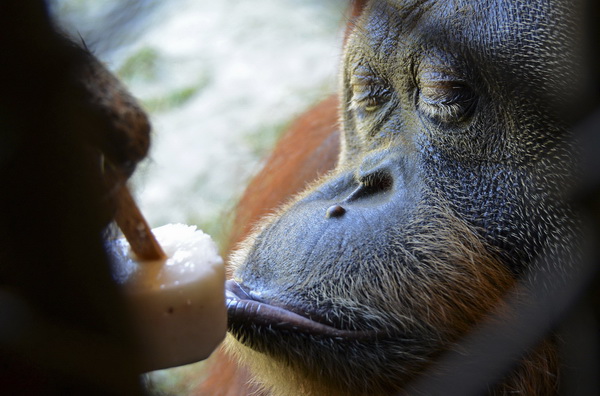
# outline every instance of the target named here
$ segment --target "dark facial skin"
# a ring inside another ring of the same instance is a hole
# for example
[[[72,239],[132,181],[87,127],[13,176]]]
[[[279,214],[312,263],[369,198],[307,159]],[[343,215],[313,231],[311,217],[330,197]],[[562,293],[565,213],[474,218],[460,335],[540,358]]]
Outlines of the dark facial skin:
[[[576,38],[571,5],[558,1],[371,1],[350,36],[344,54],[341,87],[343,129],[342,154],[337,169],[264,222],[237,255],[234,276],[229,285],[231,346],[276,395],[386,395],[400,389],[493,308],[517,278],[527,275],[533,261],[542,251],[559,254],[576,238],[577,217],[562,197],[573,182],[573,155],[566,115],[573,115],[580,104]]]

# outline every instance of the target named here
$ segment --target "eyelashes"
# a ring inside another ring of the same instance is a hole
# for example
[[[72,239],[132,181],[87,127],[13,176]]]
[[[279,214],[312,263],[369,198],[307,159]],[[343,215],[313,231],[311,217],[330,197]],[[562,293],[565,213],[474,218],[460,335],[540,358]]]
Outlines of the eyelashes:
[[[351,109],[363,116],[366,116],[375,113],[388,103],[392,97],[391,89],[382,85],[362,85],[358,84],[353,86],[353,93],[350,105]]]
[[[466,84],[462,81],[442,80],[436,81],[426,81],[422,82],[417,99],[417,109],[426,116],[440,123],[458,123],[466,119],[473,114],[475,108],[477,103],[477,97],[473,90]]]
[[[449,76],[430,73],[423,73],[416,84],[415,107],[419,113],[435,122],[447,124],[458,123],[465,121],[474,113],[478,100],[476,93],[468,84],[461,80],[453,79]],[[395,101],[395,97],[399,94],[392,89],[385,81],[372,74],[361,73],[354,76],[351,84],[352,96],[349,105],[356,117],[363,121],[367,121],[371,118],[376,118],[390,110],[389,104]]]

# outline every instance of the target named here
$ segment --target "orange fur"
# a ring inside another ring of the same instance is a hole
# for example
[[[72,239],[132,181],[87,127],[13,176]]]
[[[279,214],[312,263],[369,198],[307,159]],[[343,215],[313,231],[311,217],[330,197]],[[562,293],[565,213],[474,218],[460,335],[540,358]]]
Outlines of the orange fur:
[[[333,169],[339,157],[338,97],[331,96],[299,118],[283,136],[262,170],[252,181],[240,201],[226,250],[228,253],[250,234],[257,221],[273,211],[322,175]],[[474,293],[465,299],[462,288],[449,288],[449,294],[442,300],[428,301],[428,295],[421,295],[423,304],[415,308],[423,310],[420,315],[429,317],[431,327],[448,329],[448,338],[457,341],[469,331],[474,323],[484,318],[486,314],[502,309],[502,298],[515,282],[512,275],[487,251],[487,247],[472,232],[455,232],[440,241],[439,234],[444,227],[438,224],[432,226],[431,234],[422,236],[423,240],[414,242],[426,249],[435,249],[438,243],[449,243],[453,246],[438,246],[441,251],[448,252],[447,260],[458,264],[461,269],[454,280]],[[550,341],[544,341],[536,350],[527,355],[515,370],[499,385],[490,390],[491,394],[546,395],[556,394],[558,381],[558,363],[555,345]],[[220,349],[210,358],[208,379],[196,390],[196,396],[269,396],[269,392],[260,388],[247,370]],[[353,28],[353,24],[366,4],[366,0],[354,0],[349,14],[348,31]],[[345,395],[336,390],[338,385],[317,384],[322,388],[306,390],[311,394]],[[446,218],[455,230],[467,231],[458,219]],[[425,367],[417,367],[413,377]],[[394,394],[382,389],[379,394]]]
[[[338,102],[337,96],[331,96],[298,118],[280,140],[264,167],[251,181],[239,203],[226,250],[228,252],[251,232],[253,226],[259,219],[279,206],[292,196],[304,189],[306,185],[332,169],[336,164],[339,152]],[[193,394],[200,396],[241,396],[245,395],[262,396],[257,388],[250,383],[250,377],[246,369],[240,366],[219,349],[209,360],[209,377]]]

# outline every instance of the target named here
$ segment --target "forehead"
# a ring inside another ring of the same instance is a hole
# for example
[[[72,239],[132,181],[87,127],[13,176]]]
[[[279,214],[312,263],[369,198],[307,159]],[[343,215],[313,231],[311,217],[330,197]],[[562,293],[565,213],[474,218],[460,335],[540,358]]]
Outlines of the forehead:
[[[352,57],[376,59],[377,63],[394,65],[405,64],[407,58],[429,51],[440,51],[456,57],[472,59],[478,65],[485,64],[486,72],[511,73],[512,77],[540,88],[544,85],[551,86],[559,80],[564,80],[572,67],[579,38],[576,27],[574,10],[576,1],[556,0],[374,0],[367,6],[349,40],[348,55]]]
[[[510,49],[514,52],[515,47],[532,50],[545,48],[546,52],[550,52],[573,33],[573,11],[576,4],[567,4],[563,1],[497,0],[376,0],[370,2],[358,25],[354,32],[361,43],[391,54],[404,40],[411,44],[416,41],[420,44],[439,41],[458,44],[462,47],[477,47],[495,52]]]

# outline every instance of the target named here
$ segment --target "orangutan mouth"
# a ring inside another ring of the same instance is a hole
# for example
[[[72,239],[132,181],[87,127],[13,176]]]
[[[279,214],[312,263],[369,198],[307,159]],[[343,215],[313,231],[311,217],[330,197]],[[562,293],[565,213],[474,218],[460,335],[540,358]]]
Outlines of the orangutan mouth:
[[[228,326],[230,330],[237,327],[251,325],[273,329],[282,330],[319,336],[353,340],[375,340],[382,335],[379,331],[373,330],[362,331],[358,330],[344,330],[318,322],[282,307],[255,300],[234,280],[227,280],[226,285],[226,301],[228,312]]]

